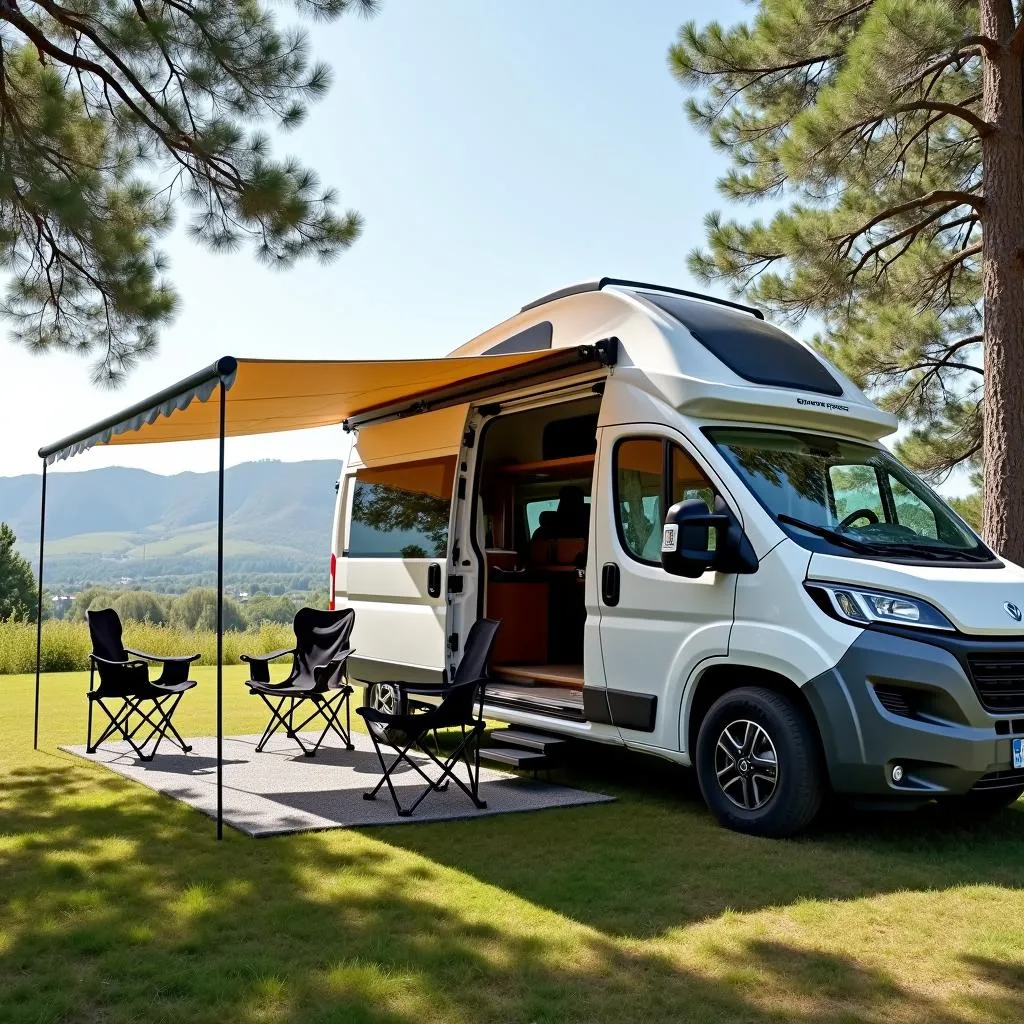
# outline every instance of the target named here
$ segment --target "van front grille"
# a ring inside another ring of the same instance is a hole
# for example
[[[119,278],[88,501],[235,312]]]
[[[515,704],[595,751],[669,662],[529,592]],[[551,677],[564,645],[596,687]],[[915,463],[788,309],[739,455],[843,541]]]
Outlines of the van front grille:
[[[999,713],[1024,712],[1024,648],[1018,648],[1013,651],[968,654],[967,659],[975,689],[983,706],[989,711]]]

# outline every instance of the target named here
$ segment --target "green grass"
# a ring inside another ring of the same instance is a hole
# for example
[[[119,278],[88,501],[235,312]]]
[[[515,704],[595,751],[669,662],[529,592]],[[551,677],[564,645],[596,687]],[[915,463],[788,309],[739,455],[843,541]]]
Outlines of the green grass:
[[[801,840],[771,843],[719,829],[697,800],[687,771],[602,748],[583,755],[559,779],[616,793],[616,804],[468,821],[322,833],[255,841],[230,832],[218,845],[209,818],[57,750],[57,744],[84,740],[83,676],[45,677],[41,751],[31,750],[31,679],[0,678],[0,1019],[6,1024],[169,1022],[189,1024],[367,1022],[609,1022],[676,1021],[919,1022],[1020,1021],[1024,998],[1024,806],[972,829],[939,813],[893,816],[838,816]],[[241,692],[241,669],[229,668],[226,717],[228,732],[255,732],[262,723],[259,703]],[[178,720],[188,734],[213,732],[212,669],[198,669],[201,686],[184,702]]]

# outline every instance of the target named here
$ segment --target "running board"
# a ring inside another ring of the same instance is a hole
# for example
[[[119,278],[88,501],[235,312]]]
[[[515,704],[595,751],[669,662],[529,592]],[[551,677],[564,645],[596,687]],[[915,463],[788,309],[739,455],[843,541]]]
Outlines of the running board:
[[[581,703],[540,696],[530,695],[528,687],[510,688],[498,691],[488,688],[485,699],[485,707],[506,708],[529,713],[576,722],[586,722],[586,718]]]

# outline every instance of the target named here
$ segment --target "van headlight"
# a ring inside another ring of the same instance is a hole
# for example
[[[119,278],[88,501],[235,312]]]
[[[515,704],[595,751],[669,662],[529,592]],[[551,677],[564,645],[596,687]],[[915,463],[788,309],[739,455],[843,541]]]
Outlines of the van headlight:
[[[865,627],[876,623],[952,631],[956,628],[945,615],[931,604],[915,597],[829,583],[807,582],[805,586],[818,605],[827,613],[843,621]]]

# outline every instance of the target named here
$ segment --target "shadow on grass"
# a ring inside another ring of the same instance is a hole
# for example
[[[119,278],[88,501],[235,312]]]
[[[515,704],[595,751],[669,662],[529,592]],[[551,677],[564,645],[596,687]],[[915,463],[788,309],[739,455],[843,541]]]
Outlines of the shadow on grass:
[[[376,836],[611,934],[648,937],[731,910],[747,912],[809,899],[848,899],[906,890],[929,890],[969,884],[996,884],[1014,888],[1024,887],[1024,803],[986,820],[957,819],[937,805],[912,812],[827,812],[812,832],[795,840],[762,840],[725,831],[704,807],[690,770],[635,753],[591,747],[574,751],[570,766],[554,773],[555,781],[618,795],[615,804],[533,815],[528,824],[507,817],[492,819],[484,828],[473,822],[433,824]]]
[[[633,905],[633,929],[652,933],[728,905],[739,908],[815,895],[849,895],[909,884],[943,885],[976,879],[997,863],[972,843],[976,869],[938,866],[955,848],[925,850],[930,865],[911,875],[911,838],[874,836],[857,845],[838,835],[779,845],[726,834],[694,807],[660,794],[610,807],[388,831],[387,840],[427,856],[417,859],[364,833],[339,832],[255,843],[233,834],[222,844],[213,843],[206,818],[121,779],[74,765],[35,764],[7,774],[0,792],[0,1019],[9,1024],[91,1021],[288,1022],[474,1022],[743,1020],[804,1022],[901,1020],[959,1024],[974,1018],[845,957],[799,949],[781,941],[746,940],[685,967],[666,944],[621,941],[608,931],[626,930],[625,903]],[[979,979],[987,1014],[1008,1019],[1019,1006],[1020,968],[981,956],[961,964],[962,977]],[[482,886],[431,861],[452,865],[515,895]],[[854,868],[848,886],[835,881],[850,857]],[[597,927],[553,917],[535,903]],[[893,874],[881,876],[896,851]]]

